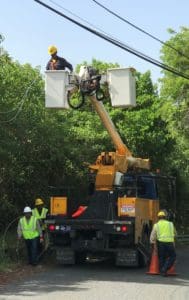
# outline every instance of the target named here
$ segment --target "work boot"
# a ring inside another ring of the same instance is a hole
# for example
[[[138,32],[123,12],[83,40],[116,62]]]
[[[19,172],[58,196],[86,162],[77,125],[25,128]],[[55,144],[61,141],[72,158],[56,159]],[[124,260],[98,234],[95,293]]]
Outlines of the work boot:
[[[164,277],[167,277],[168,276],[167,272],[161,272],[160,275]]]
[[[169,276],[167,274],[167,272],[163,267],[161,271],[160,270],[160,275],[164,277],[165,277]]]

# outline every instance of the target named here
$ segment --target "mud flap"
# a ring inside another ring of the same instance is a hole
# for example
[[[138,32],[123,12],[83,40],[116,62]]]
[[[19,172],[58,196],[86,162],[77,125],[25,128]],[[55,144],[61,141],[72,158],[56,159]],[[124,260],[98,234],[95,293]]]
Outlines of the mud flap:
[[[132,267],[138,266],[138,251],[135,249],[127,249],[125,250],[119,250],[116,254],[116,260],[115,262],[116,266],[134,266]]]
[[[72,265],[75,264],[75,253],[72,249],[68,248],[56,248],[56,260],[58,264],[68,265]]]

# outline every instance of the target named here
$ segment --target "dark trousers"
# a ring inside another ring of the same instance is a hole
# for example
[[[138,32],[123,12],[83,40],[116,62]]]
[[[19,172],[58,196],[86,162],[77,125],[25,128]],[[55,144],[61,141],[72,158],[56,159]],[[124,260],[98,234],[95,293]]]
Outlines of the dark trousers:
[[[159,240],[157,244],[158,246],[158,254],[159,258],[160,272],[166,273],[173,265],[176,259],[176,256],[175,247],[173,243],[165,242],[159,242]]]
[[[39,257],[41,260],[44,249],[44,243],[41,243],[40,240],[40,235],[38,238],[38,251]],[[45,232],[46,234],[45,230],[42,230],[42,236],[45,241]]]
[[[27,249],[28,259],[28,263],[34,265],[36,265],[38,261],[38,237],[37,237],[33,239],[26,239],[25,241]]]

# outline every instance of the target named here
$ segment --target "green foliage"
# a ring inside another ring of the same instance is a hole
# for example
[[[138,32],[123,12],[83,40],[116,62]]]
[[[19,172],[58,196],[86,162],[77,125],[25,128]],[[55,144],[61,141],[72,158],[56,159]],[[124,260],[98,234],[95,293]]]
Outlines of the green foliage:
[[[86,165],[94,162],[99,153],[106,150],[113,151],[114,147],[107,132],[103,127],[99,118],[94,112],[89,100],[85,101],[85,106],[78,110],[49,110],[44,107],[44,83],[38,68],[32,68],[29,64],[23,65],[13,61],[6,53],[0,57],[1,70],[0,68],[0,136],[1,140],[0,149],[1,164],[0,169],[0,228],[3,228],[5,223],[21,213],[25,205],[33,205],[34,199],[39,196],[48,200],[53,193],[64,193],[67,187],[71,187],[72,193],[76,202],[85,198],[88,186]],[[166,128],[166,120],[162,120],[160,114],[160,108],[162,104],[159,100],[157,89],[152,83],[150,72],[142,74],[136,72],[137,94],[137,107],[128,109],[113,109],[110,105],[109,97],[107,94],[104,103],[123,140],[133,153],[134,156],[150,158],[154,167],[164,167],[172,146],[172,139]],[[94,59],[86,65],[92,65],[99,70],[99,73],[105,72],[107,68],[118,67],[118,64],[102,62]]]
[[[109,68],[114,68],[119,67],[119,64],[117,63],[110,63],[104,62],[97,60],[94,58],[93,58],[91,63],[87,62],[88,61],[83,61],[82,63],[77,65],[76,68],[76,73],[78,73],[81,66],[83,65],[88,66],[92,66],[97,70],[98,70],[100,74],[102,74]]]
[[[168,72],[164,71],[164,76],[161,80],[161,100],[162,106],[161,111],[162,117],[166,124],[170,139],[171,137],[174,141],[173,147],[168,159],[169,170],[173,170],[177,175],[179,185],[177,195],[178,193],[178,199],[177,204],[179,209],[183,211],[189,208],[188,204],[189,190],[188,184],[189,168],[189,128],[189,81],[183,78],[174,75]],[[178,33],[169,30],[172,36],[168,42],[170,45],[178,50],[180,54],[173,50],[165,46],[163,46],[161,53],[163,62],[175,68],[184,73],[189,75],[189,28],[181,27],[180,32]]]

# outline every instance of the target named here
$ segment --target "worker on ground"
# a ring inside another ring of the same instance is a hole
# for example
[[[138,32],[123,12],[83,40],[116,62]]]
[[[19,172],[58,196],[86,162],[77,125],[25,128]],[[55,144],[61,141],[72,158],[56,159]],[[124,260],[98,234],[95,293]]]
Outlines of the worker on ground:
[[[46,69],[47,70],[65,70],[65,68],[68,68],[72,73],[73,69],[73,68],[71,64],[63,58],[58,56],[57,54],[57,50],[58,51],[56,47],[52,45],[48,47],[48,52],[51,56],[51,58],[47,64]]]
[[[37,265],[38,261],[38,243],[39,237],[41,242],[43,241],[42,232],[39,222],[33,215],[32,217],[32,212],[31,208],[27,206],[26,208],[25,206],[24,211],[23,210],[24,215],[19,221],[17,229],[18,238],[19,240],[22,238],[24,239],[26,244],[28,257],[28,263],[34,266]]]
[[[176,259],[175,245],[174,241],[176,233],[173,223],[167,220],[166,219],[166,215],[165,211],[160,211],[158,214],[158,221],[155,225],[154,223],[153,229],[150,236],[150,243],[153,244],[155,248],[157,247],[159,259],[160,271],[161,275],[166,276],[167,276],[167,272],[173,265]]]
[[[37,198],[35,201],[35,207],[36,208],[32,209],[32,214],[39,222],[42,230],[42,234],[44,241],[45,244],[46,242],[46,224],[44,222],[46,218],[48,211],[48,209],[44,207],[44,202],[41,198]],[[40,256],[43,251],[43,246],[44,246],[41,242],[40,244],[40,240],[38,237],[38,244]]]
[[[44,221],[46,218],[48,211],[48,209],[44,207],[44,202],[41,198],[37,198],[35,201],[35,207],[36,208],[32,209],[32,215],[36,217],[39,221],[43,231],[45,230],[45,226]]]

